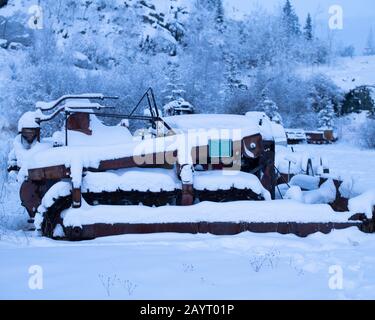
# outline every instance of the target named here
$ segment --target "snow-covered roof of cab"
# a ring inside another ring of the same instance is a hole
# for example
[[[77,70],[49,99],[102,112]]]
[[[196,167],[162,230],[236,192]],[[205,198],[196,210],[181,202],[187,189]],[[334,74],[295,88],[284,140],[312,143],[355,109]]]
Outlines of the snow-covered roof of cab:
[[[241,136],[244,137],[254,135],[260,133],[258,126],[253,123],[249,121],[247,117],[239,115],[217,114],[193,114],[191,115],[181,115],[166,117],[164,118],[165,122],[169,124],[173,129],[182,131],[183,132],[187,132],[190,130],[202,130],[206,131],[213,130],[241,130]]]
[[[175,109],[176,110],[184,110],[189,109],[194,110],[194,106],[183,98],[179,98],[179,99],[172,101],[163,106],[163,110]]]

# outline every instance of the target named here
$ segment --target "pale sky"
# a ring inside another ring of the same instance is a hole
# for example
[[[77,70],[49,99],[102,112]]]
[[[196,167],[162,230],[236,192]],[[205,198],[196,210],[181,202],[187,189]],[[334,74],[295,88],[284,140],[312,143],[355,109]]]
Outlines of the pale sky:
[[[338,5],[342,6],[344,15],[344,26],[343,30],[336,30],[334,33],[336,38],[346,44],[351,44],[355,45],[358,54],[362,53],[371,25],[375,31],[375,0],[290,0],[300,18],[302,25],[309,11],[316,20],[318,35],[327,35],[329,31],[328,24],[329,14],[328,12],[331,5]],[[240,16],[248,12],[252,11],[257,4],[265,8],[269,11],[276,10],[285,3],[285,0],[224,0],[227,13],[233,16]]]

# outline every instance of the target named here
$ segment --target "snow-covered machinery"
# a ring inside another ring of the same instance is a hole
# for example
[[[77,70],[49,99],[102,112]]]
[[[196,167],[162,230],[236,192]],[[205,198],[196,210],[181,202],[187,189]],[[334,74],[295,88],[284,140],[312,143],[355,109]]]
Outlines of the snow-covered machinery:
[[[306,138],[307,139],[305,131],[302,129],[285,129],[288,144],[292,145],[306,142]]]
[[[9,156],[9,171],[17,172],[18,180],[22,182],[20,193],[21,200],[36,228],[41,230],[43,235],[54,238],[64,238],[72,240],[89,239],[100,236],[131,233],[174,232],[196,233],[233,234],[245,231],[293,233],[303,236],[318,231],[328,232],[333,229],[359,225],[360,221],[348,221],[348,216],[344,215],[332,222],[327,216],[321,223],[321,216],[293,217],[300,211],[309,210],[307,204],[311,198],[338,206],[343,200],[338,191],[342,183],[320,176],[301,178],[300,173],[306,173],[298,162],[285,156],[275,162],[275,141],[272,131],[257,117],[234,115],[193,114],[161,117],[155,101],[153,92],[150,88],[129,114],[107,113],[106,107],[92,100],[117,99],[99,94],[89,94],[66,96],[50,103],[38,102],[35,111],[26,112],[20,119],[13,149]],[[40,127],[60,114],[64,116],[64,127],[49,137],[43,137]],[[117,126],[107,126],[99,119],[108,117],[121,120]],[[269,201],[278,198],[301,199],[300,204],[283,200]],[[137,115],[144,102],[147,106],[147,112]],[[141,138],[131,130],[149,132]],[[283,216],[282,206],[287,206],[292,212]],[[307,197],[303,192],[314,188],[316,192]],[[292,183],[294,188],[282,189]]]
[[[182,98],[179,98],[175,100],[168,103],[164,106],[163,107],[163,114],[166,116],[182,115],[189,114],[193,114],[195,113],[195,109],[191,103]]]
[[[337,141],[337,137],[332,129],[323,129],[319,130],[311,131],[306,131],[306,140],[308,144],[329,144],[334,142]]]

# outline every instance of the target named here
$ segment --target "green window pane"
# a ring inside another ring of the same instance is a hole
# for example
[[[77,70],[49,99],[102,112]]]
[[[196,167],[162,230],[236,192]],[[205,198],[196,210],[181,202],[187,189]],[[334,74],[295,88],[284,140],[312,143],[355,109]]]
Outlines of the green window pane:
[[[209,143],[209,154],[211,158],[219,158],[219,157],[223,158],[232,157],[232,153],[233,145],[232,140],[227,139],[225,140],[210,140]]]
[[[220,156],[223,157],[231,157],[232,155],[232,141],[230,140],[221,140],[220,149]]]
[[[220,157],[220,140],[210,140],[209,143],[209,153],[211,158],[216,158]]]

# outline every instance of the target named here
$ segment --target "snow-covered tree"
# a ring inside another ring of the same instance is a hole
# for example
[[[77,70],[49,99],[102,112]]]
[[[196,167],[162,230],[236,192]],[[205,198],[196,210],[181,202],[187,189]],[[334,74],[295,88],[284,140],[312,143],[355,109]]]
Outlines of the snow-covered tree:
[[[184,25],[182,21],[185,16],[189,14],[186,8],[180,5],[179,4],[178,0],[169,0],[169,9],[167,14],[165,18],[165,26],[169,31],[176,41],[181,44],[182,42],[183,37],[185,33],[185,29]]]
[[[340,112],[342,102],[344,97],[342,91],[330,78],[323,74],[317,74],[312,77],[309,81],[309,90],[308,94],[309,100],[308,100],[313,110],[318,113],[327,106],[327,101],[330,101],[334,106],[334,108],[337,113]]]
[[[327,101],[326,106],[322,109],[320,111],[318,115],[319,123],[319,128],[325,130],[329,130],[333,129],[334,125],[335,112],[334,107],[332,101]]]
[[[173,60],[168,63],[168,66],[166,72],[166,89],[162,91],[165,95],[164,98],[164,102],[167,103],[182,98],[185,92],[183,84],[181,82],[181,76],[179,70],[179,65],[177,61]]]
[[[364,52],[364,55],[375,55],[375,40],[373,30],[371,27],[370,29],[367,40],[366,45]]]
[[[359,113],[363,111],[366,111],[371,114],[375,114],[375,89],[369,86],[360,86],[353,89],[346,93],[343,105],[341,111],[341,115],[344,115],[352,113]]]
[[[343,57],[349,57],[353,58],[355,55],[355,47],[352,45],[348,45],[350,46],[346,46],[339,51],[340,56]]]
[[[313,32],[312,19],[310,13],[309,13],[307,17],[306,22],[304,28],[304,33],[305,39],[309,41],[313,39]]]
[[[223,0],[216,0],[214,4],[215,6],[215,18],[216,26],[220,32],[223,32],[224,27],[225,29],[224,23],[225,17],[223,4]]]
[[[283,8],[283,14],[282,18],[285,30],[286,30],[288,38],[293,36],[298,35],[301,33],[299,19],[290,1],[291,0],[286,0],[285,4]]]
[[[269,98],[269,90],[266,86],[262,93],[261,100],[257,107],[258,111],[262,111],[273,121],[282,124],[282,118],[280,114],[279,115],[279,110],[277,105],[273,100]]]
[[[7,5],[8,1],[9,0],[0,0],[0,8],[5,7],[3,6]]]

